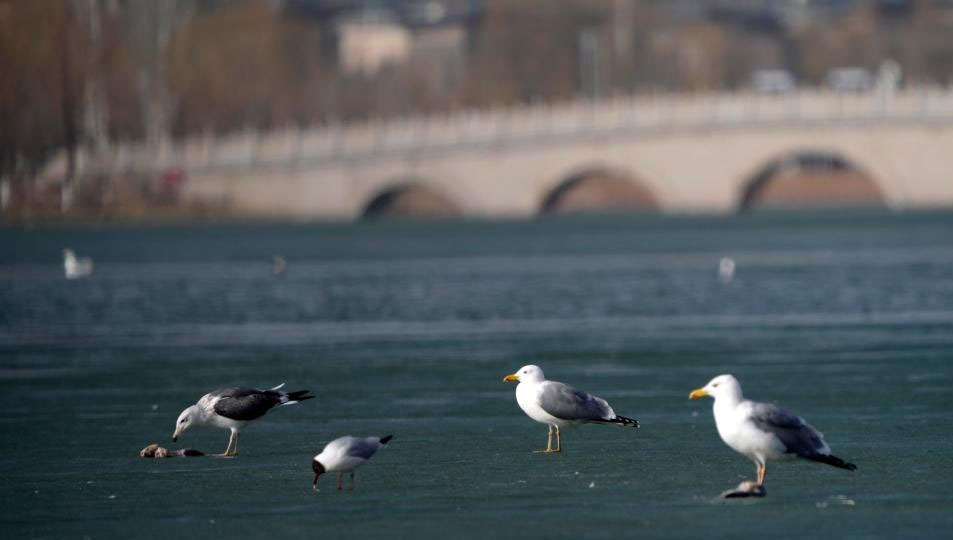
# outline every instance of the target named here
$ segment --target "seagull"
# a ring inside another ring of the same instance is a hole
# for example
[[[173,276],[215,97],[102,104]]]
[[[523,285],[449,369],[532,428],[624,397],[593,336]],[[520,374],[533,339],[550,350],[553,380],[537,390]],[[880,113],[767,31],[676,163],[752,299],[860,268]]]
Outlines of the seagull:
[[[184,409],[178,418],[172,440],[176,442],[183,432],[193,425],[211,426],[230,429],[231,433],[228,445],[224,453],[216,455],[219,457],[230,457],[238,454],[239,431],[249,422],[263,416],[276,406],[290,405],[316,397],[308,394],[308,390],[289,392],[280,391],[284,383],[268,390],[236,387],[216,390],[204,395],[196,404]]]
[[[368,461],[379,449],[384,448],[393,436],[389,435],[382,437],[354,437],[349,435],[340,437],[328,443],[321,452],[313,458],[312,467],[314,472],[313,483],[313,489],[317,492],[317,482],[320,475],[326,472],[338,472],[338,480],[337,489],[341,491],[344,472],[350,472],[350,490],[354,491],[354,470]]]
[[[77,258],[71,249],[63,249],[63,260],[65,276],[68,279],[75,279],[85,277],[92,273],[93,269],[93,261],[87,257]]]
[[[516,398],[519,406],[529,417],[538,422],[547,424],[549,428],[547,448],[542,453],[561,452],[561,439],[560,428],[585,423],[600,423],[639,428],[639,422],[634,419],[617,415],[604,399],[594,396],[563,383],[546,379],[541,368],[535,365],[526,365],[513,374],[507,375],[503,378],[504,382],[517,381]],[[552,442],[554,427],[557,440],[557,447],[552,449]]]
[[[287,264],[286,260],[282,257],[277,255],[272,257],[272,274],[276,276],[283,274],[287,268]]]
[[[719,263],[718,274],[721,281],[726,283],[732,280],[734,276],[736,268],[736,262],[730,257],[721,257]]]
[[[736,378],[728,373],[714,378],[705,386],[691,392],[688,398],[693,399],[708,396],[714,398],[713,412],[718,433],[725,444],[753,461],[757,468],[757,486],[763,486],[766,473],[766,461],[789,459],[798,457],[853,471],[857,466],[832,455],[829,447],[821,434],[800,417],[777,405],[743,399],[741,387]]]

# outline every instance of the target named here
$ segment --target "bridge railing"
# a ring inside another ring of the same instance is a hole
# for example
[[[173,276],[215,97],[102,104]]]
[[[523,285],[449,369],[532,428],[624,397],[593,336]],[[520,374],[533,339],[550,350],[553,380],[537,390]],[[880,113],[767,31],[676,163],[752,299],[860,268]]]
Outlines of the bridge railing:
[[[568,143],[589,137],[635,137],[702,129],[757,129],[804,123],[831,126],[862,122],[953,122],[953,89],[917,88],[891,93],[850,94],[808,90],[784,94],[730,93],[622,96],[598,101],[579,101],[555,104],[545,103],[486,110],[469,110],[447,114],[264,132],[249,131],[222,137],[193,137],[161,149],[138,144],[120,144],[109,163],[99,165],[114,172],[146,172],[175,166],[194,173],[262,168],[296,168],[445,153],[482,147],[508,147]]]

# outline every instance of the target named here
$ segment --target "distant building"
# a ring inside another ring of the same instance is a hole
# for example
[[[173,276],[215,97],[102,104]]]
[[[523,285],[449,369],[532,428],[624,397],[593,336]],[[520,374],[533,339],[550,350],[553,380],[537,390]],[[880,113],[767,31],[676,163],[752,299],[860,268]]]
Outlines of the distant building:
[[[350,73],[358,73],[369,76],[373,75],[389,64],[396,64],[405,61],[411,51],[412,39],[411,31],[396,18],[393,13],[387,10],[367,8],[355,14],[348,14],[339,18],[335,24],[338,46],[338,62],[343,71]]]
[[[483,14],[485,0],[283,0],[284,9],[320,20],[334,38],[330,48],[335,52],[333,57],[342,72],[372,77],[389,66],[398,65],[411,60],[416,62],[415,70],[426,78],[431,90],[438,94],[449,92],[465,69],[472,28]]]

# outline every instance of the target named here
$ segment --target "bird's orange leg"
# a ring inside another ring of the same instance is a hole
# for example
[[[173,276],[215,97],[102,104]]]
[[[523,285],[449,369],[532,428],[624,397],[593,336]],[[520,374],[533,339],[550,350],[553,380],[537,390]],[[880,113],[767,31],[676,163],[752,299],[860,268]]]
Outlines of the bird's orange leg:
[[[232,457],[238,455],[238,441],[239,433],[236,431],[232,431],[229,440],[228,445],[224,453],[220,454],[215,454],[214,457]]]
[[[342,490],[343,476],[343,472],[339,472],[338,479],[337,488],[338,490]]]
[[[555,452],[561,452],[561,433],[559,428],[557,425],[556,430],[557,442],[557,446],[555,450]]]
[[[555,450],[552,449],[553,426],[549,425],[548,428],[548,435],[547,446],[545,450],[539,450],[533,452],[535,453],[551,453]]]
[[[766,465],[762,464],[758,464],[757,469],[757,478],[758,478],[757,482],[759,486],[763,486],[766,473]]]

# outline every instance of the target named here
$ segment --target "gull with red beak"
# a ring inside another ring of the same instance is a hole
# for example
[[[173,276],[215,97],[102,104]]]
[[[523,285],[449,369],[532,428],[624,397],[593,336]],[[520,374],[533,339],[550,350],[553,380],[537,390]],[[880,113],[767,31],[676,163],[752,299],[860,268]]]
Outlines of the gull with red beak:
[[[367,462],[379,449],[384,448],[393,437],[391,434],[384,437],[360,437],[346,436],[340,437],[328,443],[321,452],[313,458],[312,467],[314,473],[313,482],[313,490],[318,491],[317,482],[320,475],[326,472],[338,472],[337,490],[342,490],[343,476],[345,472],[350,473],[350,490],[354,491],[354,470]]]
[[[177,441],[184,431],[193,425],[209,426],[230,429],[231,433],[228,446],[223,454],[216,457],[230,457],[238,454],[239,432],[247,423],[264,415],[275,407],[293,404],[316,397],[308,394],[308,390],[285,392],[280,390],[284,383],[268,390],[263,390],[248,388],[228,388],[213,391],[200,398],[196,404],[184,409],[177,419],[174,433],[172,437],[173,442]]]
[[[740,384],[734,376],[726,374],[715,377],[705,386],[691,392],[688,398],[693,399],[709,396],[714,398],[713,411],[717,430],[724,443],[737,452],[751,459],[757,466],[757,486],[763,486],[766,473],[766,461],[771,460],[781,460],[801,458],[849,470],[855,470],[857,466],[833,455],[823,436],[802,418],[777,405],[743,399]]]
[[[585,423],[598,423],[639,428],[639,422],[634,419],[617,415],[612,408],[604,399],[594,396],[563,383],[546,379],[541,368],[535,365],[526,365],[513,374],[507,375],[503,378],[504,382],[517,381],[516,394],[517,403],[524,412],[535,421],[548,425],[549,429],[547,446],[543,453],[561,452],[561,437],[560,428]],[[551,447],[554,431],[556,435],[557,443],[556,448]]]

